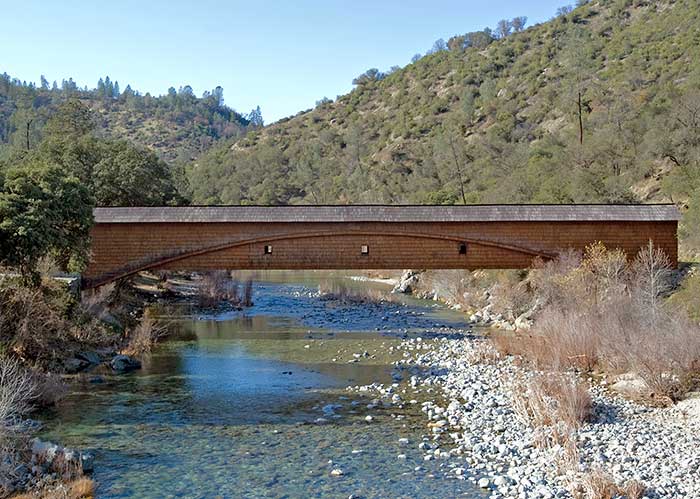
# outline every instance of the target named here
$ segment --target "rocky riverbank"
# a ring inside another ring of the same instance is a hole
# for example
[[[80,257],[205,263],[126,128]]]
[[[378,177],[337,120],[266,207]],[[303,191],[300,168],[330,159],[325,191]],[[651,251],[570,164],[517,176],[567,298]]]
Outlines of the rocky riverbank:
[[[484,340],[469,337],[460,339],[445,338],[437,340],[406,339],[400,346],[407,356],[396,364],[397,372],[410,381],[403,388],[372,385],[360,389],[375,391],[379,397],[389,401],[397,395],[421,403],[428,420],[429,433],[419,445],[426,460],[440,459],[445,477],[472,481],[491,493],[491,497],[547,498],[571,496],[574,489],[590,493],[604,481],[630,487],[627,497],[700,497],[700,400],[691,399],[668,408],[649,408],[624,399],[610,392],[604,383],[589,383],[593,404],[593,419],[575,432],[576,451],[573,455],[561,445],[542,446],[540,435],[518,416],[513,403],[514,380],[532,374],[509,358],[499,358]],[[582,495],[578,497],[601,497],[593,495]]]
[[[418,298],[431,300],[446,304],[453,309],[465,312],[471,324],[480,326],[493,327],[510,331],[530,329],[533,323],[533,317],[541,308],[542,302],[535,300],[531,303],[524,304],[520,307],[509,302],[504,308],[503,300],[496,295],[498,284],[491,282],[491,279],[470,276],[471,285],[466,287],[464,281],[468,273],[459,274],[453,271],[432,271],[432,274],[425,271],[405,270],[394,286],[392,293],[411,294]],[[448,272],[447,276],[440,277],[441,272]]]

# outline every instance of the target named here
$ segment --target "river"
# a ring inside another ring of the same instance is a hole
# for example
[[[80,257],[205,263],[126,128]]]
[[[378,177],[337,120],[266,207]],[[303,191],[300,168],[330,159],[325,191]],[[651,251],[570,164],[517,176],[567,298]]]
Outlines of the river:
[[[145,361],[142,370],[126,375],[85,376],[61,405],[44,415],[42,438],[95,453],[94,479],[98,482],[97,498],[366,498],[425,498],[482,497],[482,493],[468,481],[445,477],[439,460],[425,461],[418,445],[428,432],[419,404],[367,409],[372,401],[345,389],[350,385],[393,382],[391,361],[401,357],[394,348],[405,335],[428,336],[466,327],[462,316],[428,302],[406,299],[399,303],[347,303],[321,299],[317,292],[319,274],[272,275],[254,285],[254,306],[243,311],[225,310],[200,314],[185,307],[167,317],[176,331],[171,339],[159,345]],[[381,284],[359,283],[343,279],[343,285],[385,287]],[[343,470],[337,477],[332,470]]]

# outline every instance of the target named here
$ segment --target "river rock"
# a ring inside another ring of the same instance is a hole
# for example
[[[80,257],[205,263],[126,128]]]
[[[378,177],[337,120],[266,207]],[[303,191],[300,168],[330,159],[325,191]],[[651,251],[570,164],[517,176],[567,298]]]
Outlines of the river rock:
[[[126,372],[142,368],[141,367],[141,362],[135,358],[125,355],[121,354],[117,355],[111,360],[110,365],[112,369],[118,372]]]
[[[83,359],[72,357],[74,358],[69,358],[64,361],[64,367],[67,374],[73,374],[81,371],[87,368],[90,364],[89,362]]]
[[[626,374],[620,375],[614,383],[610,385],[610,389],[623,395],[632,398],[638,398],[649,392],[648,387],[644,380],[632,373],[628,373]]]
[[[97,365],[101,363],[101,359],[99,355],[95,352],[86,351],[88,352],[80,352],[76,354],[76,358],[81,359],[93,365]]]
[[[400,293],[407,294],[412,293],[415,287],[418,282],[418,273],[412,270],[406,270],[402,275],[397,285],[393,288],[392,293]]]
[[[86,452],[87,453],[81,453],[80,458],[82,469],[84,473],[91,473],[94,468],[94,455],[90,453]]]

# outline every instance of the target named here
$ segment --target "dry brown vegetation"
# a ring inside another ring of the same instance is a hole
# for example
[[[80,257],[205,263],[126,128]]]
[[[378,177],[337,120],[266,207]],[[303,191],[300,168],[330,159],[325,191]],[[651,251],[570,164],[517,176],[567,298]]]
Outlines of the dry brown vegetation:
[[[241,286],[239,282],[231,277],[229,273],[225,271],[214,271],[203,274],[198,287],[198,292],[199,306],[203,308],[213,308],[223,303],[228,303],[237,307],[247,307],[252,305],[252,281],[248,280]]]
[[[539,265],[528,278],[535,294],[544,303],[533,330],[527,334],[496,334],[494,343],[501,353],[520,355],[539,369],[562,370],[573,368],[584,371],[600,370],[611,373],[635,372],[645,381],[652,397],[677,399],[690,389],[695,377],[700,370],[700,329],[688,319],[685,313],[663,301],[670,288],[670,268],[666,256],[649,244],[629,263],[621,251],[608,251],[599,244],[588,247],[582,259],[570,254],[557,261]]]
[[[642,499],[648,489],[640,482],[631,480],[622,486],[618,485],[612,476],[597,467],[587,472],[579,475],[570,485],[569,489],[574,499],[611,499],[615,498],[636,499]]]
[[[343,303],[358,304],[369,302],[393,301],[397,298],[387,291],[365,287],[355,287],[349,286],[344,283],[333,280],[323,281],[319,284],[318,289],[319,296],[323,300],[343,302]]]
[[[102,320],[107,320],[111,317],[110,310],[110,303],[115,291],[116,287],[115,283],[110,283],[90,290],[84,291],[81,295],[81,308],[85,313]]]
[[[141,356],[150,353],[154,344],[167,335],[168,329],[166,325],[159,322],[154,318],[147,311],[136,326],[126,332],[126,347],[122,350],[126,354],[136,356]]]
[[[24,417],[32,407],[32,401],[37,395],[37,387],[30,373],[16,360],[0,355],[0,477],[11,475],[19,464],[24,461],[28,453],[28,439],[27,428],[24,424]],[[0,480],[0,498],[4,496],[11,491],[4,490],[4,480]]]
[[[526,379],[520,379],[515,382],[512,390],[514,411],[532,427],[536,429],[566,430],[566,431],[578,429],[582,424],[591,419],[593,403],[586,384],[573,375],[566,373],[550,373],[536,373]]]
[[[82,477],[66,484],[62,484],[44,489],[40,491],[35,491],[12,496],[12,499],[89,499],[93,498],[97,484],[92,480],[88,478]]]
[[[48,370],[61,370],[61,361],[69,356],[71,349],[85,348],[86,345],[109,344],[113,339],[113,331],[98,319],[82,310],[73,296],[59,283],[48,281],[36,287],[26,285],[19,279],[8,278],[0,281],[0,346],[30,365],[39,366]]]

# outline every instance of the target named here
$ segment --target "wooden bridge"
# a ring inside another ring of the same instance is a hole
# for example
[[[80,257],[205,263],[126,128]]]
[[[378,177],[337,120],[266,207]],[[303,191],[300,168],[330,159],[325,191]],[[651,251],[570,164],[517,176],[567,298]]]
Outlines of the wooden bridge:
[[[344,206],[275,206],[95,208],[91,260],[83,276],[83,287],[91,288],[149,269],[202,270],[227,269],[427,269],[528,268],[535,257],[549,259],[570,248],[579,250],[598,240],[610,248],[621,248],[631,257],[651,239],[677,265],[677,226],[680,215],[674,205],[513,205],[413,206],[348,205]]]

